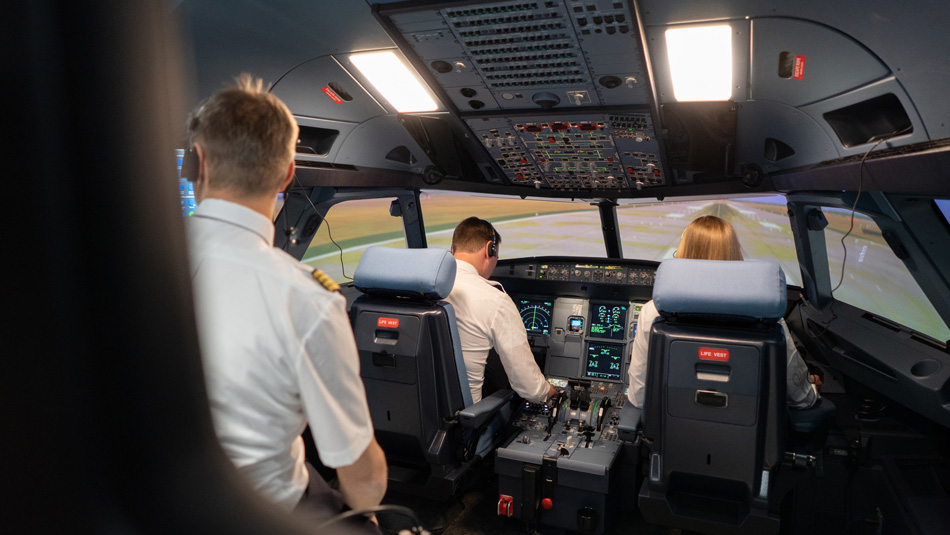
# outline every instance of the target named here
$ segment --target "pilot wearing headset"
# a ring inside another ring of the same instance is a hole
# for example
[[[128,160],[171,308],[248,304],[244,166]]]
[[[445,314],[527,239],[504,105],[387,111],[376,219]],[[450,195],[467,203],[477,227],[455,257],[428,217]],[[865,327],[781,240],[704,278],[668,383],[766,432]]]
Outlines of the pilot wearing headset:
[[[358,356],[343,297],[319,280],[319,275],[274,246],[273,211],[278,193],[286,188],[294,176],[294,156],[298,127],[287,106],[263,87],[262,81],[245,74],[236,79],[238,85],[218,91],[191,119],[189,129],[193,149],[183,163],[183,172],[195,181],[195,192],[199,205],[187,224],[198,326],[210,406],[216,435],[229,458],[258,491],[287,510],[302,509],[328,515],[338,514],[345,504],[354,510],[378,506],[386,490],[387,470],[384,454],[376,442],[359,369]],[[336,469],[340,492],[333,491],[306,460],[302,433],[309,422],[322,464]]]
[[[556,395],[556,390],[546,381],[531,352],[523,322],[516,306],[500,285],[488,280],[497,264],[501,237],[489,222],[475,217],[471,217],[461,222],[454,231],[451,251],[457,262],[457,274],[454,288],[446,300],[452,304],[455,311],[460,341],[473,399],[475,403],[481,399],[489,351],[495,349],[513,390],[528,401],[543,401]]]

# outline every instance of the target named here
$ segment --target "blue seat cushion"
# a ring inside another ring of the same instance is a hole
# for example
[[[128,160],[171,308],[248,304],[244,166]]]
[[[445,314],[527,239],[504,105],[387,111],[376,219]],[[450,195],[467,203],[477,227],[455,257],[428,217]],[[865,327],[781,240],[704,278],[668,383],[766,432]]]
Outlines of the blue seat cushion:
[[[777,263],[762,261],[724,261],[681,259],[674,258],[662,262],[657,270],[652,298],[657,309],[664,316],[675,315],[716,319],[743,318],[776,320],[784,315],[786,309],[787,293],[785,277],[781,268]]]
[[[456,261],[449,251],[435,249],[403,249],[380,246],[374,246],[366,249],[354,274],[354,285],[364,293],[440,299],[448,296],[454,285],[456,274]]]

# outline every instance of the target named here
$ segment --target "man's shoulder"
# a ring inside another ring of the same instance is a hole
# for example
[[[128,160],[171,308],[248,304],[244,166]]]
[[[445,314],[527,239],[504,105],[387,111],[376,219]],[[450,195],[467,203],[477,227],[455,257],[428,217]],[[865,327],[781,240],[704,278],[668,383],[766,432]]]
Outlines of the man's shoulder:
[[[459,272],[452,293],[464,293],[468,295],[484,301],[497,302],[502,302],[506,300],[510,300],[504,290],[491,281],[485,279],[479,275],[463,272]]]

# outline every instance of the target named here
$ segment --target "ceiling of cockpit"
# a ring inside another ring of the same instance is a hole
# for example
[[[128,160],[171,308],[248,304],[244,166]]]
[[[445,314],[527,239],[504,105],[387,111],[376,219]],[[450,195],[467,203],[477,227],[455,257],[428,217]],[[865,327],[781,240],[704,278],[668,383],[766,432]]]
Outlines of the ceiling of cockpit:
[[[867,1],[858,6],[820,0],[789,3],[777,1],[642,0],[637,7],[632,0],[505,0],[480,2],[362,1],[330,2],[185,0],[177,8],[193,48],[195,101],[206,97],[242,71],[262,77],[289,106],[302,127],[298,164],[304,184],[430,187],[539,196],[624,198],[802,189],[848,189],[848,169],[870,149],[904,153],[901,166],[885,166],[875,177],[877,187],[919,193],[947,192],[939,180],[912,178],[917,161],[923,170],[950,164],[943,142],[950,137],[950,59],[950,36],[941,23],[950,20],[950,3]],[[675,102],[667,56],[665,30],[724,23],[732,30],[732,97],[726,102]],[[355,52],[395,49],[421,76],[438,102],[437,111],[399,114],[349,58]],[[883,177],[883,169],[908,169],[902,176]],[[806,174],[820,163],[820,180]],[[905,156],[929,148],[922,158]]]

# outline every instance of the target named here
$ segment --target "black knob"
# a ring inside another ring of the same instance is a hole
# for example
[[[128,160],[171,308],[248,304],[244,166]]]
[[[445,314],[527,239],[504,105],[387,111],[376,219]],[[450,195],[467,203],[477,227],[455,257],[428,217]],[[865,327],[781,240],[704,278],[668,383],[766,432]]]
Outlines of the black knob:
[[[584,535],[593,535],[596,531],[598,525],[599,515],[594,509],[587,507],[579,509],[577,513],[577,522],[578,532]]]
[[[535,93],[532,97],[533,102],[545,109],[549,109],[560,103],[560,98],[556,95],[552,93],[548,92],[541,92],[539,93]]]
[[[606,88],[611,89],[618,87],[622,84],[622,80],[618,76],[607,75],[609,76],[604,76],[599,79],[599,83]]]

